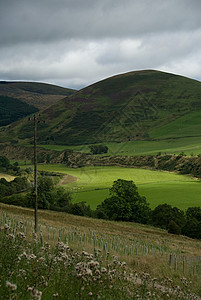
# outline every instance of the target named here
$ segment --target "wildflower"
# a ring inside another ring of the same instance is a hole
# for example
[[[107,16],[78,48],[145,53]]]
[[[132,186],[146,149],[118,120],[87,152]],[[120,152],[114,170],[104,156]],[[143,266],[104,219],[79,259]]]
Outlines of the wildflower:
[[[86,275],[91,276],[92,276],[92,272],[91,269],[87,268],[86,269]]]
[[[6,230],[10,229],[9,225],[7,224],[5,224],[4,227],[5,231]]]
[[[94,267],[99,266],[99,262],[95,261],[94,262],[93,260],[89,262],[88,265],[88,266],[93,268]]]
[[[9,234],[8,237],[12,239],[16,238],[15,237],[13,234]]]
[[[108,270],[104,267],[102,267],[101,270],[102,273],[106,273],[107,271]]]
[[[90,291],[88,295],[91,296],[94,294],[91,292]]]
[[[30,293],[31,297],[35,299],[36,300],[41,300],[42,294],[42,292],[37,290],[38,289],[36,289],[32,287],[28,287],[28,289],[27,289]]]
[[[11,288],[12,291],[15,291],[17,289],[17,285],[15,284],[10,283],[12,282],[6,281],[6,287]]]
[[[18,237],[23,238],[23,239],[27,237],[26,236],[24,233],[20,232],[18,233]]]
[[[60,294],[57,293],[53,294],[53,297],[58,297],[59,295]]]
[[[46,260],[45,259],[44,257],[40,257],[38,260],[38,262],[42,262]]]
[[[100,275],[100,272],[97,268],[95,272],[96,275]]]

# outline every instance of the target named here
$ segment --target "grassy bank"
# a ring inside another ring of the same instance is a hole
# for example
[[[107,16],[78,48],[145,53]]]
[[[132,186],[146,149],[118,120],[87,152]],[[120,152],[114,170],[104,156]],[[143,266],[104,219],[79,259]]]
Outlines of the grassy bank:
[[[125,299],[175,299],[179,297],[183,299],[200,299],[190,294],[195,293],[201,297],[200,283],[201,277],[200,261],[199,257],[201,253],[201,242],[180,236],[170,235],[166,231],[147,226],[131,223],[114,222],[99,220],[47,211],[39,211],[39,218],[40,230],[39,235],[32,240],[33,224],[33,213],[32,209],[26,209],[0,204],[1,229],[6,223],[9,228],[5,236],[5,229],[0,232],[1,259],[4,256],[4,264],[7,268],[1,279],[2,291],[6,300],[18,293],[18,299],[29,299],[31,291],[36,290],[42,292],[42,299],[54,299],[56,293],[59,299],[76,299],[78,294],[80,299],[121,299],[123,293]],[[76,275],[86,268],[91,269],[93,276],[86,276],[86,280]],[[89,280],[95,277],[95,269],[100,270],[101,280]],[[93,269],[88,263],[93,260],[99,262],[99,267]],[[109,275],[114,268],[116,270],[111,282]],[[91,253],[90,260],[85,256],[84,252]],[[16,289],[12,288],[6,281],[16,285]],[[84,267],[80,269],[75,267],[79,264]],[[26,272],[26,277],[21,271]]]

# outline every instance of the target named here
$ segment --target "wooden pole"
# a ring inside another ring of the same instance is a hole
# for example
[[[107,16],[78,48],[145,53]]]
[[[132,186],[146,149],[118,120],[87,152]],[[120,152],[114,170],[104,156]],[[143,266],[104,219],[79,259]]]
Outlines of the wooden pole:
[[[34,115],[34,192],[35,202],[34,206],[35,210],[34,209],[35,224],[34,229],[35,227],[35,232],[38,232],[38,199],[37,182],[37,121],[36,115]]]

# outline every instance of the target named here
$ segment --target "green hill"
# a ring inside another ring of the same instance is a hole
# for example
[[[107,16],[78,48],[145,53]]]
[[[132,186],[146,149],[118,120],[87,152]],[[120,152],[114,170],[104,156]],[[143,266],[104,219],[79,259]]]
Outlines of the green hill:
[[[44,109],[53,104],[59,100],[71,94],[75,91],[70,89],[57,86],[49,84],[33,82],[14,82],[0,81],[0,96],[5,96],[19,99],[19,100],[35,107],[39,109]]]
[[[42,118],[46,120],[46,124],[40,124],[38,128],[39,143],[43,144],[52,143],[70,145],[78,145],[91,143],[110,142],[123,142],[139,140],[146,140],[183,137],[190,137],[200,135],[199,130],[201,126],[199,115],[199,111],[201,111],[201,83],[197,81],[184,77],[168,73],[151,70],[144,70],[119,75],[103,80],[74,93],[67,97],[62,99],[46,109],[42,113]],[[11,137],[16,136],[22,140],[29,139],[32,135],[32,124],[25,123],[25,121],[16,125],[6,131],[7,136]]]
[[[0,96],[0,126],[4,126],[9,124],[28,115],[38,111],[38,109],[37,108],[33,106],[23,102],[18,99],[5,96]]]

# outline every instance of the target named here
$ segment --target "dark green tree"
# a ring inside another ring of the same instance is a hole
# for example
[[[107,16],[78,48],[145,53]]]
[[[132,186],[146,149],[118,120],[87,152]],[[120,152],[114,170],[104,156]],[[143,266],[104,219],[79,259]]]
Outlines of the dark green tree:
[[[189,207],[186,211],[186,217],[189,219],[195,218],[196,220],[201,222],[201,208],[199,207]]]
[[[180,235],[178,234],[181,234],[181,228],[172,220],[171,220],[168,225],[168,233]]]
[[[201,222],[200,222],[194,218],[190,219],[187,219],[186,223],[185,224],[182,229],[182,234],[187,236],[191,238],[200,239],[201,239]]]
[[[94,154],[100,154],[107,153],[108,151],[108,147],[105,145],[101,145],[102,144],[98,145],[93,145],[89,146],[90,150],[91,153]]]
[[[70,204],[72,199],[71,193],[65,189],[61,187],[57,187],[59,188],[54,188],[51,193],[51,204],[50,208],[53,209],[60,209],[68,211],[69,209]]]
[[[170,221],[173,221],[180,227],[184,226],[185,220],[184,212],[179,209],[176,207],[172,207],[172,206],[165,203],[166,204],[161,204],[156,207],[152,212],[151,214],[152,224],[155,226],[160,227],[164,229],[168,229],[168,224],[169,226]]]
[[[131,221],[141,223],[147,223],[149,218],[150,210],[149,205],[146,200],[146,198],[139,195],[137,188],[133,181],[129,181],[121,179],[117,179],[119,180],[113,182],[113,185],[110,189],[110,195],[112,196],[104,200],[102,204],[97,207],[96,214],[97,216],[101,217],[101,216],[108,219],[126,221]]]
[[[6,169],[8,169],[10,167],[10,163],[8,158],[4,156],[0,156],[0,167],[2,167]]]

